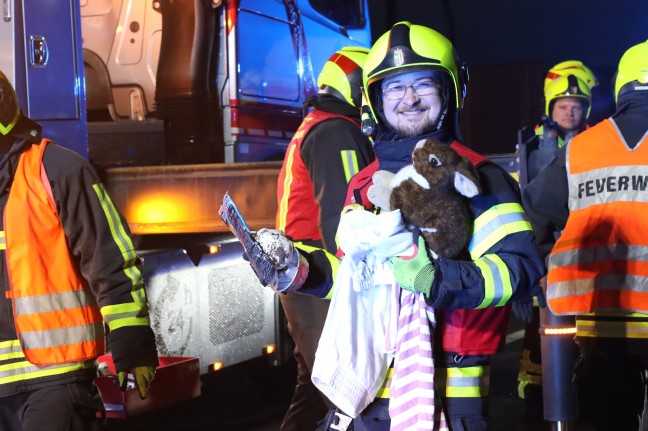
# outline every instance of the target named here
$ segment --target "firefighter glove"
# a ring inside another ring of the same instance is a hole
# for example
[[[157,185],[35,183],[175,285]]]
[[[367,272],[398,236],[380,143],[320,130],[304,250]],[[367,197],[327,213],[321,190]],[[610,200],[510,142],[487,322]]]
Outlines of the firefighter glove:
[[[433,288],[435,276],[435,266],[427,251],[427,247],[423,236],[418,234],[417,247],[412,256],[403,257],[399,256],[390,258],[395,279],[399,284],[402,289],[423,293],[429,299]]]
[[[283,232],[279,230],[262,228],[257,233],[256,240],[263,251],[264,256],[248,257],[248,259],[269,257],[276,269],[276,275],[271,279],[267,285],[273,290],[277,292],[286,292],[298,290],[304,283],[308,274],[309,266],[307,260],[299,252],[291,240],[286,237]]]
[[[155,376],[155,366],[136,366],[131,370],[134,380],[136,388],[137,387],[141,399],[145,399],[148,393],[149,387]],[[125,391],[128,387],[128,381],[127,377],[128,373],[127,371],[119,371],[118,375],[120,390]]]

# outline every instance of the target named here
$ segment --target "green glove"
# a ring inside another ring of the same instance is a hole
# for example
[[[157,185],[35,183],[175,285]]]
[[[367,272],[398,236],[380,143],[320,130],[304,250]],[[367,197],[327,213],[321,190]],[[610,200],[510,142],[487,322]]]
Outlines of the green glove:
[[[395,279],[399,284],[402,289],[423,293],[426,297],[430,297],[435,275],[435,268],[427,253],[427,249],[424,237],[419,234],[418,239],[416,254],[412,257],[407,258],[395,257],[390,258]]]
[[[151,366],[139,366],[133,368],[131,371],[134,377],[137,388],[138,388],[141,399],[145,399],[147,395],[150,385],[154,378],[155,374],[155,367]],[[126,377],[128,373],[127,371],[119,371],[118,375],[119,385],[122,391],[125,391],[127,387],[127,381]]]

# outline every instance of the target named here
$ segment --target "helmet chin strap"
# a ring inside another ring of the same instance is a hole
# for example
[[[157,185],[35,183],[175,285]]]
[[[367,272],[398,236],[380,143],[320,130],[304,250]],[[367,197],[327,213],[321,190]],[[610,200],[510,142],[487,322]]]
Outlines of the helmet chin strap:
[[[443,90],[442,95],[443,93],[443,105],[433,130],[436,131],[440,130],[443,126],[449,111],[450,105],[450,98],[451,100],[450,93],[448,87],[447,77],[444,75],[442,82]]]
[[[436,131],[440,130],[444,123],[444,121],[448,113],[448,105],[446,101],[437,121],[434,130]]]

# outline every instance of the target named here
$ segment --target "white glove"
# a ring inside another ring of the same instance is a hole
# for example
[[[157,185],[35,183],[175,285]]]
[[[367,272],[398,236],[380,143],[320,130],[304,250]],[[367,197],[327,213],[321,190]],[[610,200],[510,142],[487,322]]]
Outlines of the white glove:
[[[277,276],[270,282],[269,287],[276,292],[285,292],[298,290],[303,284],[307,277],[309,268],[307,260],[303,257],[288,238],[279,230],[262,228],[257,233],[256,240],[263,251],[274,264],[277,269]]]

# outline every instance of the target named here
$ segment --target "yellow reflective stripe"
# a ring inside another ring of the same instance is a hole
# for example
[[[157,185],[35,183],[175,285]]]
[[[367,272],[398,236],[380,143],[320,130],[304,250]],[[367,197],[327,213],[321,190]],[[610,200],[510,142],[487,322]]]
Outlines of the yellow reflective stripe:
[[[20,351],[18,352],[14,352],[2,354],[0,354],[0,361],[4,361],[6,360],[19,358],[23,358],[25,357],[24,352]]]
[[[332,278],[333,282],[336,280],[339,267],[340,260],[334,255],[326,251],[325,249],[306,245],[300,242],[295,242],[294,244],[297,248],[302,250],[306,252],[312,252],[318,250],[322,251],[325,255],[329,262],[331,268],[332,274]],[[331,299],[334,287],[333,285],[324,299]]]
[[[583,337],[600,337],[623,338],[648,339],[648,322],[609,321],[582,320],[577,317],[576,322],[576,336]]]
[[[578,317],[597,316],[603,316],[621,318],[619,319],[627,318],[631,318],[648,319],[648,314],[644,313],[634,312],[621,310],[617,311],[598,311],[590,313],[584,313]]]
[[[382,384],[375,397],[378,398],[390,398],[390,387],[393,376],[394,371],[393,367],[390,367]]]
[[[300,139],[302,138],[304,134],[304,130],[300,129],[301,130],[297,130],[293,136],[293,139]]]
[[[532,231],[532,227],[525,214],[522,207],[519,203],[508,203],[494,206],[482,214],[474,221],[473,234],[469,245],[469,249],[472,259],[476,259],[480,257],[498,242],[508,235],[523,231]]]
[[[38,367],[27,361],[17,362],[0,366],[0,385],[15,382],[62,374],[78,370],[94,367],[95,361],[91,360],[84,362],[49,366],[45,367]]]
[[[110,330],[115,330],[121,327],[128,326],[144,326],[150,324],[150,320],[146,313],[147,309],[143,303],[135,302],[137,303],[131,303],[115,304],[107,306],[101,308],[101,312],[109,326]]]
[[[0,122],[0,132],[3,136],[8,134],[13,128],[17,122],[19,117],[19,110],[17,110],[11,122],[5,126],[4,124]]]
[[[484,281],[484,298],[481,304],[477,307],[478,309],[493,306],[502,306],[506,304],[512,295],[513,291],[510,277],[510,273],[506,265],[500,257],[494,254],[488,254],[479,259],[474,262],[480,271]]]
[[[0,250],[6,250],[6,246],[5,231],[0,231]]]
[[[359,170],[356,152],[353,150],[344,150],[340,152],[343,166],[345,174],[346,183],[348,184],[350,180]]]
[[[150,326],[150,319],[147,317],[130,317],[126,318],[116,319],[109,323],[109,327],[111,331],[113,331],[122,327],[129,326],[129,327],[136,326]]]
[[[131,281],[133,288],[132,290],[135,291],[143,287],[143,282],[140,270],[136,265],[137,256],[135,252],[133,244],[122,223],[118,213],[111,199],[102,184],[96,184],[92,186],[97,195],[106,216],[114,242],[119,248],[124,259],[124,272]],[[142,301],[141,293],[133,296],[134,301]]]
[[[5,361],[11,359],[19,358],[24,357],[24,353],[22,352],[22,348],[18,339],[0,342],[0,361]]]
[[[283,193],[278,208],[278,224],[277,229],[285,232],[287,223],[288,205],[291,185],[294,179],[293,172],[294,159],[297,146],[296,144],[291,144],[288,148],[284,163],[285,163],[285,175],[283,183]]]
[[[142,311],[142,304],[134,303],[124,303],[120,304],[116,304],[105,306],[101,308],[101,312],[105,319],[109,321],[115,318],[120,315],[129,314],[135,316]]]
[[[20,346],[20,344],[18,340],[8,340],[10,341],[6,341],[0,342],[0,349],[4,349],[13,347],[18,346]]]
[[[487,396],[489,391],[489,384],[490,366],[474,366],[472,367],[452,367],[438,370],[441,376],[438,386],[442,387],[445,383],[445,391],[446,397],[478,397]],[[444,374],[446,378],[443,380]]]

